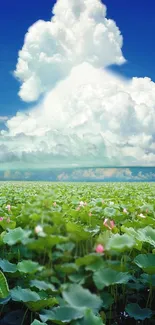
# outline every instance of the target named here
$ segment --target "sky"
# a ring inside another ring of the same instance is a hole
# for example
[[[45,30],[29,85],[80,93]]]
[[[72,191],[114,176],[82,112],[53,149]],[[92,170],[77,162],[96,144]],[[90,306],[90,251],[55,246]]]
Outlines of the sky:
[[[155,75],[154,59],[155,45],[152,34],[155,28],[154,14],[155,4],[152,0],[145,1],[123,0],[112,1],[106,0],[102,3],[98,0],[79,0],[78,5],[76,0],[58,0],[54,10],[53,21],[51,25],[52,10],[55,1],[37,1],[32,0],[27,2],[4,0],[0,6],[0,100],[0,132],[0,169],[33,167],[37,168],[55,166],[96,166],[107,165],[111,166],[120,165],[155,165],[154,123]],[[25,39],[28,28],[32,26],[28,35]],[[36,26],[32,24],[42,19]],[[82,15],[86,17],[85,24]],[[119,73],[120,77],[113,73]]]

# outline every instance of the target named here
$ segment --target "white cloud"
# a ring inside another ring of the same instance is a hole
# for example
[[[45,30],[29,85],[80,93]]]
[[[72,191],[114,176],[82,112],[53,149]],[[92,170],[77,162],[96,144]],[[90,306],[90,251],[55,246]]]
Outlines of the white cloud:
[[[58,82],[69,75],[72,68],[84,62],[88,62],[95,67],[105,67],[113,63],[122,64],[125,60],[121,52],[122,42],[122,37],[119,30],[114,21],[106,18],[106,7],[98,0],[58,0],[53,9],[53,15],[51,21],[44,21],[40,20],[30,27],[25,37],[23,49],[19,52],[18,62],[15,73],[16,77],[19,78],[22,83],[19,94],[22,99],[29,102],[38,99],[39,95],[51,89]]]
[[[26,112],[18,112],[17,115],[7,121],[7,131],[1,131],[0,138],[0,162],[2,167],[8,169],[13,165],[19,168],[24,166],[39,167],[77,166],[130,165],[150,165],[155,163],[155,84],[148,78],[134,78],[128,81],[105,70],[108,65],[113,63],[120,64],[125,61],[121,50],[122,46],[122,37],[115,22],[106,18],[106,7],[98,0],[58,0],[53,10],[54,15],[50,22],[40,21],[36,23],[31,27],[26,35],[23,48],[19,53],[18,63],[15,74],[21,80],[20,97],[26,101],[32,101],[38,99],[40,95],[44,93],[44,98],[33,108]]]

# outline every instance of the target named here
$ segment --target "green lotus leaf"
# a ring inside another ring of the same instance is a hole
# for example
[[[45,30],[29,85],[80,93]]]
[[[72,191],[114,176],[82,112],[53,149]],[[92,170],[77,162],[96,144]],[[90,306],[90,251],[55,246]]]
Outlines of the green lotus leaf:
[[[23,289],[20,287],[16,287],[10,291],[11,295],[13,301],[24,302],[35,302],[39,300],[40,300],[40,298],[39,294],[35,292],[30,290],[31,289]]]
[[[46,249],[50,249],[54,246],[60,243],[66,242],[67,240],[67,238],[62,236],[56,235],[50,235],[52,236],[47,236],[46,239],[41,237],[39,239],[35,240],[33,240],[27,244],[28,248],[32,250],[39,251],[37,250],[44,251]]]
[[[39,265],[39,263],[31,261],[32,260],[25,260],[23,261],[18,263],[17,266],[18,271],[22,273],[32,274],[42,270],[43,268],[43,267]]]
[[[12,220],[11,219],[8,223],[7,219],[5,219],[0,223],[2,224],[0,224],[3,229],[3,230],[10,229],[15,229],[16,225],[16,222]]]
[[[30,236],[31,232],[32,231],[27,230],[23,230],[23,229],[19,227],[20,228],[16,228],[12,230],[8,230],[8,233],[5,234],[3,238],[3,242],[8,245],[11,246],[16,244],[17,243],[22,242]]]
[[[35,319],[33,322],[33,323],[30,324],[32,325],[47,325],[47,324],[39,321]]]
[[[43,322],[50,321],[60,321],[63,323],[67,323],[72,321],[78,319],[82,318],[84,315],[84,310],[75,308],[70,306],[60,306],[62,307],[58,307],[51,309],[53,310],[44,310],[39,314],[40,318]]]
[[[126,234],[122,235],[116,234],[114,234],[109,240],[106,246],[106,250],[112,250],[120,252],[125,252],[123,251],[128,250],[135,246],[135,240],[130,236]]]
[[[54,292],[57,291],[53,284],[43,281],[36,280],[32,280],[30,283],[31,288],[32,287],[36,287],[37,289],[46,291],[47,290]]]
[[[117,210],[114,208],[106,207],[104,210],[104,216],[107,217],[111,217],[111,218],[115,216],[117,214]]]
[[[62,294],[63,297],[66,302],[71,306],[75,308],[90,308],[95,312],[99,310],[102,304],[102,300],[96,295],[91,293],[88,289],[85,289],[81,286],[77,284],[72,284],[74,285],[69,285],[69,286],[68,290],[63,291]]]
[[[143,271],[149,274],[154,274],[155,272],[155,255],[151,254],[140,254],[134,259],[134,263],[138,266],[143,269]]]
[[[106,309],[107,309],[114,303],[114,299],[112,295],[110,293],[102,291],[104,292],[100,294],[102,295],[100,295],[103,303],[102,306]]]
[[[147,274],[143,273],[145,274],[142,274],[140,279],[142,283],[146,284],[150,286],[155,287],[155,274],[151,275]]]
[[[56,248],[62,251],[63,252],[67,251],[68,252],[69,251],[70,252],[75,248],[75,244],[71,242],[67,242],[69,243],[59,244],[58,244]]]
[[[7,260],[0,259],[0,268],[4,271],[2,272],[15,273],[17,270],[17,266],[15,264],[11,263]]]
[[[9,289],[8,284],[6,278],[2,272],[0,270],[0,298],[3,299],[7,298],[9,294]]]
[[[79,224],[74,223],[70,222],[69,221],[66,225],[66,229],[69,235],[73,240],[78,241],[85,240],[89,238],[89,233],[84,230],[83,226],[82,226]]]
[[[76,264],[74,263],[67,263],[63,264],[59,265],[59,264],[55,266],[56,271],[60,271],[67,274],[75,273],[73,272],[78,271],[78,268]]]
[[[78,272],[79,273],[72,274],[68,276],[68,277],[71,282],[81,284],[81,285],[84,284],[87,277],[85,274],[81,274]]]
[[[95,262],[91,264],[86,266],[85,269],[86,271],[90,271],[94,272],[101,268],[105,267],[106,266],[106,262],[102,259],[101,258],[99,259]]]
[[[139,229],[138,231],[138,235],[139,239],[140,239],[144,242],[146,242],[150,244],[155,247],[155,229],[153,229],[153,228],[149,226],[142,229]]]
[[[51,297],[47,299],[41,299],[37,301],[33,301],[29,302],[26,303],[27,306],[31,311],[36,312],[41,310],[45,308],[53,307],[53,306],[58,304],[58,302],[55,297]]]
[[[85,313],[84,318],[80,320],[76,321],[74,325],[104,325],[102,320],[101,318],[94,315],[92,311],[88,309]]]
[[[142,321],[144,320],[152,317],[152,311],[150,309],[146,308],[141,309],[139,305],[135,303],[130,303],[132,304],[128,304],[125,309],[127,313],[128,313],[130,317],[135,319],[136,320],[142,320]]]
[[[101,261],[102,263],[103,260],[101,256],[96,254],[97,253],[92,253],[88,255],[86,255],[83,257],[77,258],[75,262],[76,262],[76,263],[79,267],[84,265],[86,266],[87,264],[87,266],[92,264],[98,261]]]
[[[104,269],[100,269],[94,273],[93,278],[95,284],[98,289],[101,290],[105,287],[106,287],[117,284],[124,284],[128,283],[128,281],[132,279],[132,277],[129,273],[125,272],[118,272],[112,269],[108,268],[102,268]]]

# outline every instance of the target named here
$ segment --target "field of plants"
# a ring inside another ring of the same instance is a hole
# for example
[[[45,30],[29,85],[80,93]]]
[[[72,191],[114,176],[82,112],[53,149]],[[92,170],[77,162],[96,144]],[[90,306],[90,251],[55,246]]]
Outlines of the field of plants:
[[[41,325],[50,324],[87,325],[108,325],[155,324],[155,184],[147,183],[85,183],[0,183],[0,325]]]

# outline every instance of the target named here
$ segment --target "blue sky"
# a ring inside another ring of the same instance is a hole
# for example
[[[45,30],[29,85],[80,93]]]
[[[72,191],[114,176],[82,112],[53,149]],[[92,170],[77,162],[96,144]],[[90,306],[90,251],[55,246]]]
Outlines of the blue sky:
[[[17,94],[19,89],[19,82],[13,77],[12,72],[15,68],[17,60],[18,52],[21,48],[23,44],[24,36],[29,26],[39,19],[49,20],[51,16],[51,10],[55,1],[49,0],[37,0],[37,4],[35,0],[22,1],[18,0],[14,1],[10,0],[2,0],[0,6],[0,89],[0,115],[14,115],[16,111],[23,109],[24,110],[28,105],[22,101],[20,99]],[[154,14],[155,10],[155,2],[152,0],[105,0],[104,2],[108,8],[108,17],[109,17],[115,20],[122,33],[124,39],[123,52],[125,57],[129,62],[125,65],[120,67],[116,67],[115,70],[120,72],[129,77],[136,76],[148,76],[155,82],[155,66],[154,64],[155,48],[154,36],[155,24]]]

